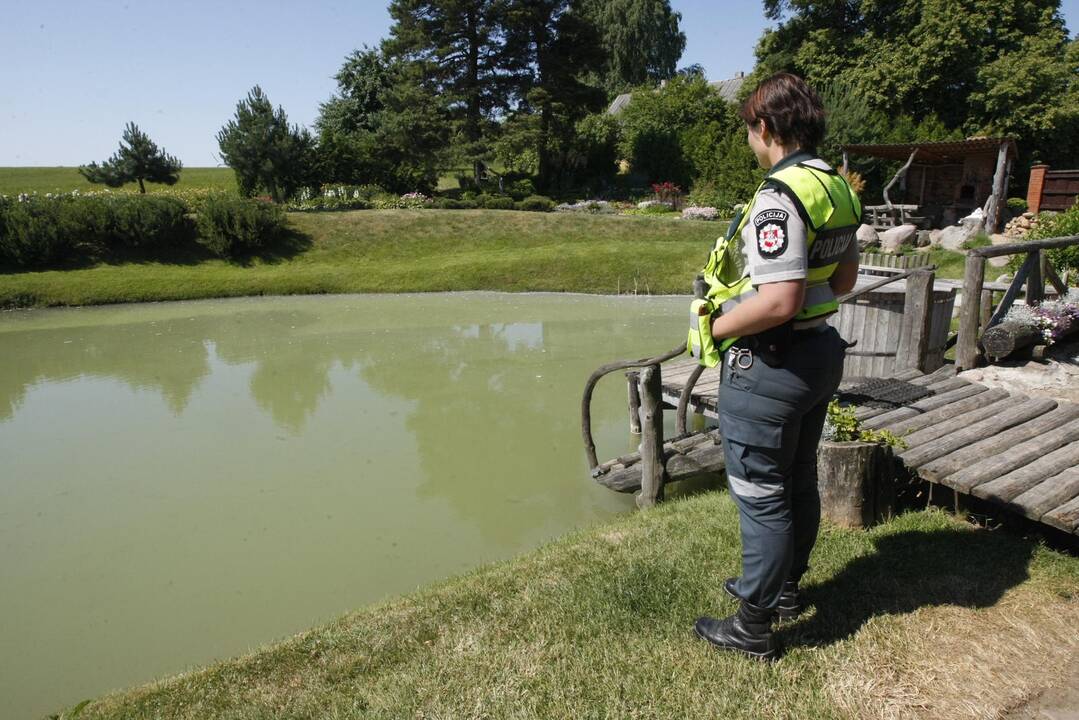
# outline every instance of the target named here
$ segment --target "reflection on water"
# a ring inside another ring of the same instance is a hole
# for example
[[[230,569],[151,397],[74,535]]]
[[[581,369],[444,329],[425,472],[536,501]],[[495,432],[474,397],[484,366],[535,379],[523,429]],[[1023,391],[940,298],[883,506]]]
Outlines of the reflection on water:
[[[479,294],[276,298],[8,313],[0,316],[0,578],[0,695],[12,716],[40,715],[61,705],[249,649],[387,595],[397,594],[480,563],[514,555],[557,535],[632,507],[632,501],[589,482],[579,436],[578,405],[584,378],[603,361],[667,349],[681,332],[682,300]],[[593,417],[600,453],[621,454],[636,444],[626,432],[624,384],[619,375],[599,387]]]

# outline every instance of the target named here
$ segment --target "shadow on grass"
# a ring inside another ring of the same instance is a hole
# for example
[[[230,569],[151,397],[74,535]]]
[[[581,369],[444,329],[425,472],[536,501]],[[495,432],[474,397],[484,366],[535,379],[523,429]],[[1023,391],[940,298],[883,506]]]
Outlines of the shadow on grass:
[[[213,260],[224,259],[197,242],[191,235],[160,246],[152,247],[129,247],[112,249],[102,256],[94,259],[80,259],[65,263],[56,263],[24,267],[0,264],[0,274],[13,275],[46,271],[62,271],[86,269],[103,265],[112,266],[161,264],[183,266],[195,266]],[[255,263],[274,264],[287,261],[311,248],[313,240],[309,235],[289,226],[283,230],[280,235],[254,251],[240,253],[225,259],[232,264],[248,267]]]
[[[837,574],[820,585],[809,585],[805,592],[807,606],[817,609],[811,617],[777,630],[785,645],[827,645],[848,638],[872,617],[908,613],[927,606],[951,605],[970,608],[985,608],[996,604],[1007,590],[1020,584],[1028,578],[1028,566],[1034,551],[1034,543],[1001,533],[935,530],[931,531],[906,531],[874,538],[875,553],[852,561]]]

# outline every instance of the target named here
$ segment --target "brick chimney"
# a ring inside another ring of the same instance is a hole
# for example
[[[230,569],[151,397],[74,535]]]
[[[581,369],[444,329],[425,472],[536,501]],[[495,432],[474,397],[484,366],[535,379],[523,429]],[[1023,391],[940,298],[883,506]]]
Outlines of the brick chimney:
[[[1037,214],[1040,209],[1046,174],[1050,166],[1043,164],[1032,166],[1030,173],[1028,184],[1027,199],[1028,211]]]

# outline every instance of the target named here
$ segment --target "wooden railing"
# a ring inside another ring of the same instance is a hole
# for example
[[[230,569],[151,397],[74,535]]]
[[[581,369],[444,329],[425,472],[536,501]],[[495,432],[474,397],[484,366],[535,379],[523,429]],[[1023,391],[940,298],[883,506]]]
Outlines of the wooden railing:
[[[1047,279],[1061,296],[1067,293],[1067,288],[1050,264],[1046,263],[1044,250],[1079,245],[1079,235],[1066,237],[983,247],[970,250],[967,255],[963,285],[959,329],[956,344],[956,366],[960,369],[971,369],[977,365],[980,356],[978,344],[985,331],[1001,321],[1018,296],[1025,282],[1027,288],[1025,299],[1028,305],[1041,302],[1044,298],[1044,283]],[[985,276],[986,258],[1024,253],[1027,256],[1000,303],[983,324],[982,299]]]
[[[582,437],[592,477],[597,478],[609,471],[609,463],[600,464],[591,430],[591,402],[596,383],[605,376],[617,371],[641,368],[639,372],[627,373],[632,430],[641,435],[641,489],[635,496],[639,508],[651,507],[662,500],[667,477],[664,461],[664,442],[661,364],[684,355],[687,345],[683,342],[668,352],[649,358],[611,362],[597,368],[586,381],[581,404],[581,423]],[[929,339],[935,264],[899,271],[838,297],[839,304],[849,302],[860,296],[900,280],[907,279],[903,320],[897,357],[897,368],[916,368],[923,371]],[[680,395],[677,411],[677,425],[679,438],[686,435],[686,416],[692,391],[704,368],[698,364],[687,380]],[[701,276],[694,283],[694,295],[702,299],[708,287]]]

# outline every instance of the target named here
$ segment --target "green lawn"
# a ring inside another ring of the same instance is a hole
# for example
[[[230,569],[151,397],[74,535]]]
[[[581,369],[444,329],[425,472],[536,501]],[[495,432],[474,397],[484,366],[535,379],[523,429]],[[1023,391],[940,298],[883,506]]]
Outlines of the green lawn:
[[[35,192],[39,193],[102,190],[106,187],[102,185],[93,185],[80,175],[76,167],[0,167],[0,194],[12,195]],[[147,183],[147,192],[164,189],[194,189],[209,188],[233,191],[236,187],[232,168],[183,168],[178,184],[171,186]],[[133,191],[138,191],[138,183],[131,183],[119,189]]]
[[[739,569],[737,514],[728,494],[713,492],[677,501],[566,537],[517,559],[484,568],[399,599],[373,606],[247,655],[97,700],[82,710],[81,718],[372,718],[749,718],[991,718],[1044,686],[1060,681],[1062,669],[1079,647],[1079,560],[1007,532],[976,529],[938,511],[911,512],[869,532],[824,528],[804,586],[812,607],[802,618],[778,627],[787,653],[772,665],[717,651],[694,637],[690,629],[697,614],[734,611],[720,584]]]
[[[72,270],[0,274],[0,307],[72,305],[268,294],[477,290],[672,293],[689,293],[693,279],[721,227],[717,224],[666,218],[596,216],[508,211],[371,210],[334,213],[293,213],[288,218],[294,232],[288,247],[275,249],[271,256],[245,265],[198,257],[186,258],[185,263],[133,262]]]

